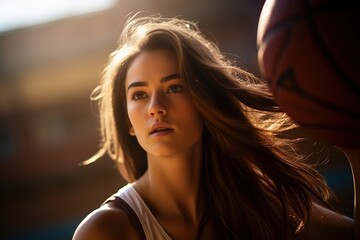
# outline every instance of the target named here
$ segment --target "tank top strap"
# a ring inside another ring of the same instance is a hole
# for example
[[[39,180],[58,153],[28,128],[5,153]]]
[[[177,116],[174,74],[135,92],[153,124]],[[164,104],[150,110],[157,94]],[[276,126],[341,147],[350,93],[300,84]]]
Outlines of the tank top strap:
[[[134,211],[121,197],[115,196],[114,195],[110,197],[101,205],[107,204],[105,203],[113,202],[118,208],[123,210],[128,216],[135,229],[140,235],[140,239],[142,240],[146,240],[146,236],[145,235],[144,230],[140,221],[138,217]]]
[[[133,186],[133,184],[129,183],[121,188],[118,192],[113,195],[113,196],[121,198],[131,209],[137,217],[137,219],[140,223],[144,232],[146,239],[157,240],[173,240],[166,232],[162,227],[146,204]]]

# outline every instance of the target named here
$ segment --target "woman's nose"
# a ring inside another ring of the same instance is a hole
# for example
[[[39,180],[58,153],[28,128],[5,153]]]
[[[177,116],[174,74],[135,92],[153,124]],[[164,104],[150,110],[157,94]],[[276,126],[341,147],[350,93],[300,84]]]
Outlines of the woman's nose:
[[[164,98],[161,93],[154,93],[151,98],[149,106],[149,115],[154,117],[155,116],[162,116],[167,114],[166,103],[165,99]]]

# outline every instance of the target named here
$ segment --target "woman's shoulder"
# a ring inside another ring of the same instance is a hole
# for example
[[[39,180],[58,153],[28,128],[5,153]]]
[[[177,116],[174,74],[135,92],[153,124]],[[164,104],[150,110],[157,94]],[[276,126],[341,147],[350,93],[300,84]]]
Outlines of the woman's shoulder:
[[[95,210],[88,215],[79,225],[74,233],[73,240],[84,240],[101,239],[105,240],[116,239],[140,239],[139,233],[137,232],[135,228],[132,224],[127,213],[123,210],[115,206],[114,203],[110,202]]]
[[[318,239],[337,239],[341,240],[346,239],[348,240],[355,239],[354,234],[354,223],[353,219],[352,219],[328,209],[320,206],[314,203],[310,216],[309,223],[305,228],[300,234],[299,239],[305,240]]]

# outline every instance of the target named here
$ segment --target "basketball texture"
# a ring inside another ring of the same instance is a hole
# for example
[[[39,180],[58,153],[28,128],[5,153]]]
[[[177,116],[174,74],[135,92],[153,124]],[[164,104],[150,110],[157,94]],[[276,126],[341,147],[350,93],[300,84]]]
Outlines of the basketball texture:
[[[257,35],[258,53],[258,60],[261,73],[268,82],[271,90],[280,107],[296,122],[314,137],[319,138],[341,147],[360,147],[360,16],[360,10],[358,1],[342,0],[267,0],[264,5],[260,16]]]

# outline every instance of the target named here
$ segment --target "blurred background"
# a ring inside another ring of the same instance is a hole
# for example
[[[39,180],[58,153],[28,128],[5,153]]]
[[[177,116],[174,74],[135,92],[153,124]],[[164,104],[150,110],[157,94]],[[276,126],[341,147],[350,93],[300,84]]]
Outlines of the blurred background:
[[[79,163],[92,156],[97,151],[99,144],[99,127],[95,104],[90,102],[89,97],[92,90],[98,83],[102,71],[109,55],[115,49],[118,37],[128,14],[144,11],[151,15],[159,13],[166,17],[176,16],[197,22],[204,34],[217,43],[222,51],[230,58],[237,56],[238,64],[247,70],[259,75],[256,57],[256,28],[263,1],[245,0],[200,0],[196,1],[184,0],[84,0],[80,1],[0,0],[0,239],[70,239],[77,225],[89,212],[96,208],[110,195],[125,184],[111,160],[105,157],[87,166],[79,166]],[[321,162],[318,167],[338,197],[333,203],[339,211],[351,217],[353,209],[353,188],[350,168],[343,154],[325,143],[309,139],[303,147],[314,155],[308,161]],[[302,135],[301,130],[296,134]]]

